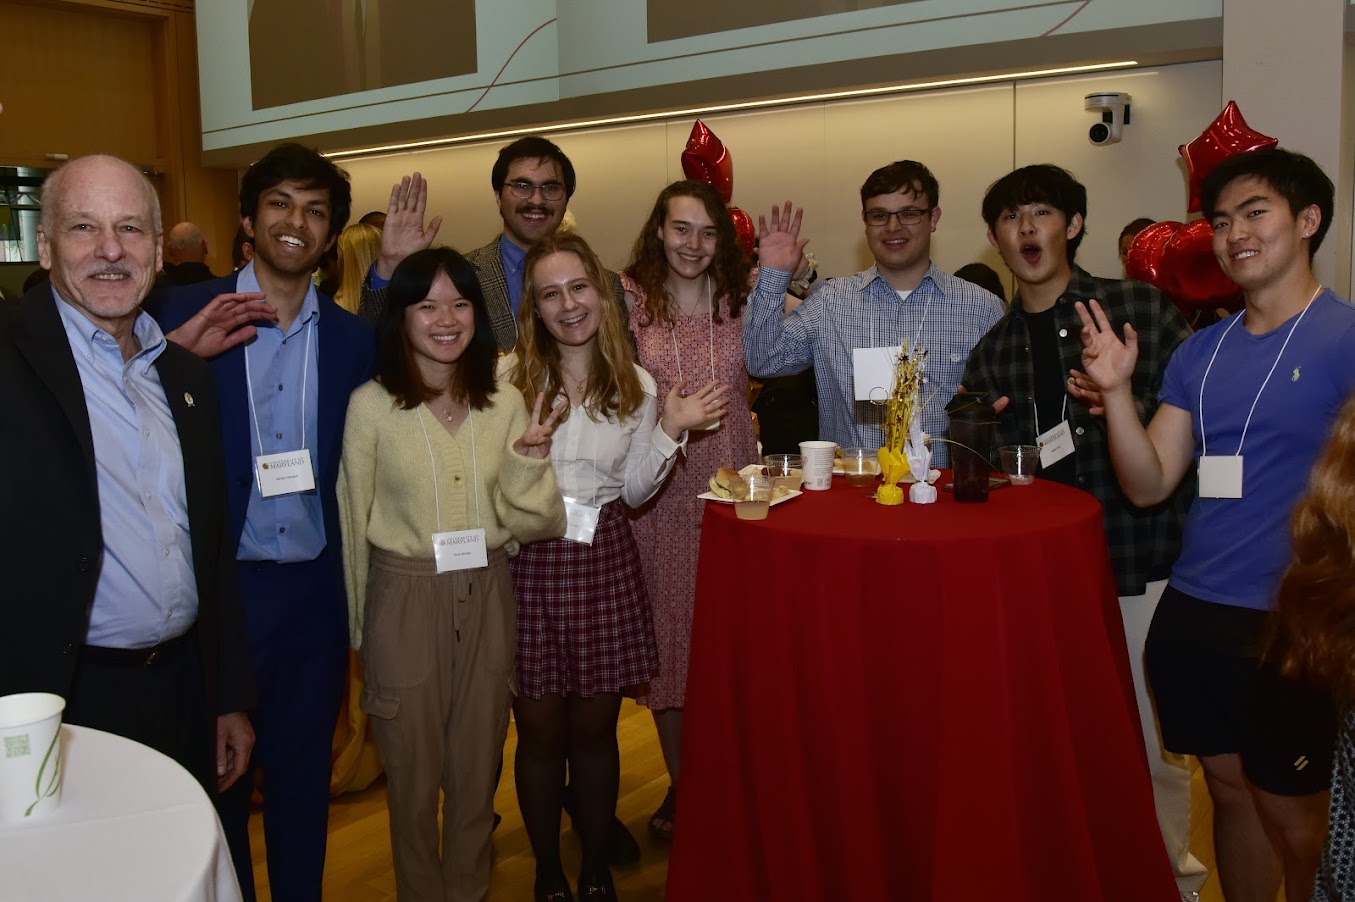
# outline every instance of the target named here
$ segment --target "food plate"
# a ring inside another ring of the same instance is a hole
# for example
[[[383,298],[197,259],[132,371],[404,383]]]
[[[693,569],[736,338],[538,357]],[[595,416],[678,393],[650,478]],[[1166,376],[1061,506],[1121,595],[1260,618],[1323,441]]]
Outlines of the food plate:
[[[734,504],[734,499],[721,497],[710,491],[699,494],[697,497],[704,500],[725,504]],[[774,499],[769,502],[769,506],[775,506],[799,496],[804,492],[800,490],[791,490],[787,495]]]

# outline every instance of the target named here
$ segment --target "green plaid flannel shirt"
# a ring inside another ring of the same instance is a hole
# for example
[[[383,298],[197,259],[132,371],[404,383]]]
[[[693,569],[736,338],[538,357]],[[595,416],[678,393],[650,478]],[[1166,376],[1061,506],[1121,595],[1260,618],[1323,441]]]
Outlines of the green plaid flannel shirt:
[[[1142,594],[1147,582],[1165,578],[1179,553],[1183,517],[1195,491],[1193,473],[1169,500],[1150,508],[1137,508],[1122,494],[1114,473],[1103,418],[1092,416],[1084,404],[1070,398],[1066,409],[1075,444],[1076,486],[1095,496],[1103,506],[1106,538],[1121,597]],[[1081,322],[1074,307],[1075,301],[1097,300],[1119,335],[1125,322],[1132,323],[1138,335],[1139,353],[1131,384],[1142,423],[1148,423],[1158,407],[1160,386],[1170,357],[1191,330],[1175,306],[1147,283],[1096,278],[1076,267],[1069,285],[1055,303],[1055,322],[1061,370],[1081,369]],[[967,390],[1008,396],[1011,402],[999,418],[994,437],[994,446],[1035,443],[1034,372],[1025,315],[1017,297],[1001,320],[981,339],[970,354],[963,382]]]

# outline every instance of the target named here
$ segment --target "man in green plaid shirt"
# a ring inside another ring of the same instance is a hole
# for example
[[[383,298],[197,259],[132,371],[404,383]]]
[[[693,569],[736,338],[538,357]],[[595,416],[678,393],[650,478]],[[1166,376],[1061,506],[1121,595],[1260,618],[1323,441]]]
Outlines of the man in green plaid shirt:
[[[1081,371],[1082,327],[1074,302],[1096,299],[1114,323],[1131,322],[1139,337],[1139,356],[1132,382],[1140,419],[1147,424],[1158,406],[1158,393],[1169,358],[1191,331],[1181,315],[1155,288],[1141,282],[1095,278],[1073,264],[1084,233],[1087,190],[1062,168],[1047,164],[1022,167],[991,185],[981,205],[990,240],[1016,278],[1017,292],[1008,311],[976,345],[969,358],[963,382],[967,389],[1009,398],[996,426],[995,445],[1020,444],[1041,446],[1040,476],[1085,490],[1102,502],[1106,535],[1113,564],[1159,820],[1183,898],[1189,898],[1204,880],[1205,869],[1189,852],[1190,782],[1184,760],[1163,752],[1144,678],[1143,655],[1148,626],[1180,546],[1181,527],[1194,485],[1186,485],[1164,503],[1148,509],[1137,508],[1122,494],[1113,470],[1096,388]]]

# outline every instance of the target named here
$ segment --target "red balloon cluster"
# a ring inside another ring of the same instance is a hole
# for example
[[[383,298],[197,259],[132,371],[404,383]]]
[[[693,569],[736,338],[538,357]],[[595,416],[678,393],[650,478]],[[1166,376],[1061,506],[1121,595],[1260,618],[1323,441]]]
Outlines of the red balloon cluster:
[[[707,183],[713,187],[728,206],[732,198],[733,172],[732,156],[721,140],[702,121],[696,120],[681,156],[682,169],[687,178]],[[751,256],[755,247],[755,232],[752,220],[748,213],[740,208],[730,205],[729,209],[734,225],[737,240],[744,253]]]
[[[1185,224],[1173,221],[1160,222],[1146,228],[1136,236],[1126,257],[1126,271],[1130,278],[1150,282],[1184,307],[1238,307],[1241,294],[1239,287],[1222,272],[1213,251],[1212,227],[1203,219]],[[1177,148],[1187,164],[1190,194],[1188,212],[1197,212],[1201,210],[1200,191],[1204,179],[1225,159],[1236,154],[1277,146],[1278,140],[1255,131],[1248,126],[1235,102],[1230,101],[1219,116],[1193,141]]]

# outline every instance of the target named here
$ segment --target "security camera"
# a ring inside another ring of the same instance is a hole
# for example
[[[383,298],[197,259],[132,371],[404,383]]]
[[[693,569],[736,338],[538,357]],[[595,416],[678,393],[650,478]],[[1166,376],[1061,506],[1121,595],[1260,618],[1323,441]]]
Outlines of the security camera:
[[[1101,121],[1092,125],[1089,131],[1089,139],[1092,144],[1100,146],[1117,143],[1121,140],[1123,126],[1131,123],[1131,96],[1125,93],[1112,92],[1085,95],[1085,110],[1094,112],[1101,111]]]

